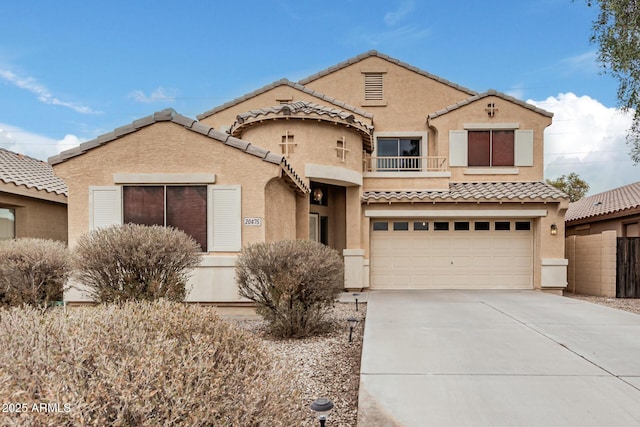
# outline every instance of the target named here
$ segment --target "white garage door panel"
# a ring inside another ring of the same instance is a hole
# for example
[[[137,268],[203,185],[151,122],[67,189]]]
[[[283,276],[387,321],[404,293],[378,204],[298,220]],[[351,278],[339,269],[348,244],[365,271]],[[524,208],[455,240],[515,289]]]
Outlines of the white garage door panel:
[[[533,247],[532,231],[516,231],[513,223],[510,231],[495,231],[492,223],[491,230],[474,231],[466,230],[433,231],[433,222],[429,231],[413,230],[413,221],[409,222],[410,231],[394,231],[392,225],[393,220],[389,220],[389,231],[371,231],[371,286],[375,289],[532,289]]]

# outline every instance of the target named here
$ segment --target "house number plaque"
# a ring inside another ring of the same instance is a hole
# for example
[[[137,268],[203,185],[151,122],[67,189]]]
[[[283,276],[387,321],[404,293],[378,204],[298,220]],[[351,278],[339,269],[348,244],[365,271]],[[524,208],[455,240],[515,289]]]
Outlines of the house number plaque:
[[[262,225],[262,218],[260,217],[245,217],[244,220],[244,225],[247,226],[252,226],[261,227]]]

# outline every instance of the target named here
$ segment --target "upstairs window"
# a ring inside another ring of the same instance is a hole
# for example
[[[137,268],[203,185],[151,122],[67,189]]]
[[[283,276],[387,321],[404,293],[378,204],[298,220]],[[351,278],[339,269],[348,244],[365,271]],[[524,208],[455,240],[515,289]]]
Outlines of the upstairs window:
[[[420,158],[420,154],[421,139],[394,138],[377,138],[377,171],[412,171],[421,170]]]
[[[468,133],[468,166],[492,167],[493,166],[514,166],[514,130],[486,130],[474,131],[470,130]]]

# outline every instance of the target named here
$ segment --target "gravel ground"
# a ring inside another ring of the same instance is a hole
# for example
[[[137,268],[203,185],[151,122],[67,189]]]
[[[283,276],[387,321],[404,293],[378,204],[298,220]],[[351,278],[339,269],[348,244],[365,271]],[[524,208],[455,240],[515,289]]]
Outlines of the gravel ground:
[[[615,298],[591,296],[575,294],[565,292],[564,296],[602,305],[621,310],[632,312],[640,315],[640,299],[620,298]]]
[[[338,303],[329,315],[335,325],[334,329],[322,336],[293,340],[276,340],[265,334],[265,323],[260,319],[248,320],[228,319],[243,328],[253,332],[264,341],[265,345],[281,358],[290,363],[304,401],[306,407],[319,397],[326,397],[332,400],[335,406],[329,417],[330,426],[355,427],[357,422],[357,412],[362,339],[367,305],[360,302],[358,311],[355,310],[355,303]],[[353,341],[349,343],[349,327],[346,319],[352,316],[360,320],[354,329]],[[309,408],[309,417],[302,426],[317,426],[318,422]]]

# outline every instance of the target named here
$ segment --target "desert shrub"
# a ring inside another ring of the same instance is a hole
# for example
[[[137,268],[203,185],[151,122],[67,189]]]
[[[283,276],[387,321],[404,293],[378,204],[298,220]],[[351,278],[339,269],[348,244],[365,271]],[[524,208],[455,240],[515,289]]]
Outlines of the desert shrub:
[[[52,301],[61,300],[64,286],[71,269],[71,263],[68,251],[64,243],[56,241],[30,238],[21,238],[0,243],[0,304],[5,305],[18,306],[24,304],[42,307],[46,307]]]
[[[32,309],[9,309],[0,313],[0,402],[27,403],[27,413],[1,413],[2,425],[95,426],[256,426],[260,425],[289,426],[300,425],[309,415],[285,369],[256,337],[231,325],[218,317],[211,308],[161,300],[153,302],[146,301],[52,310],[44,314]],[[58,404],[56,413],[38,413],[31,410],[34,403]]]
[[[254,301],[257,306],[256,310],[268,323],[271,333],[279,337],[303,337],[318,333],[324,326],[326,312],[334,303],[338,295],[344,288],[343,261],[337,251],[319,243],[303,240],[296,241],[281,241],[273,243],[258,243],[245,247],[238,259],[236,267],[236,279],[238,283],[240,295]]]
[[[190,272],[200,261],[199,247],[195,240],[180,230],[168,227],[127,224],[120,226],[113,226],[99,229],[81,236],[74,250],[75,273],[74,279],[87,287],[89,296],[96,302],[120,302],[130,300],[152,300],[163,298],[175,301],[183,301],[186,294],[186,283]]]

